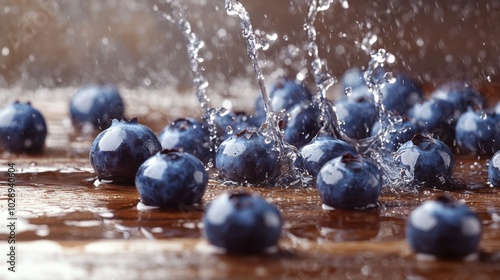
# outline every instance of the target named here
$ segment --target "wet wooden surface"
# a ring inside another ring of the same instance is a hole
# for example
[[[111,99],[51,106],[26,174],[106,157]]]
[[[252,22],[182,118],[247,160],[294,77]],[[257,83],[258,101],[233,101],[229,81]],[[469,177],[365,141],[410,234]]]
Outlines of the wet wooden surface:
[[[254,187],[246,189],[260,193],[280,209],[284,219],[284,225],[278,251],[272,254],[255,256],[233,256],[216,253],[203,237],[201,219],[205,205],[229,187],[218,182],[214,170],[202,207],[171,210],[138,210],[139,197],[134,187],[109,184],[94,185],[95,175],[88,161],[88,150],[93,137],[72,133],[67,114],[67,96],[57,99],[34,99],[33,104],[46,116],[49,126],[49,135],[45,152],[36,156],[3,154],[0,161],[2,186],[6,186],[8,162],[16,163],[17,219],[16,223],[17,272],[13,273],[7,270],[6,261],[8,230],[4,227],[0,228],[1,255],[0,279],[328,279],[497,279],[500,274],[500,191],[487,185],[487,159],[478,160],[462,156],[458,157],[454,178],[466,182],[466,187],[459,190],[424,190],[414,193],[392,190],[390,186],[385,186],[378,209],[366,211],[323,211],[315,188],[264,188]],[[472,262],[446,261],[429,262],[416,259],[405,240],[405,223],[410,211],[423,202],[445,192],[463,201],[482,218],[483,230],[479,258]],[[128,114],[138,116],[140,121],[158,132],[170,119],[161,108],[149,107],[146,111],[136,104],[142,97],[138,96],[127,98]],[[0,202],[1,218],[6,222],[7,204],[6,188],[2,187]]]

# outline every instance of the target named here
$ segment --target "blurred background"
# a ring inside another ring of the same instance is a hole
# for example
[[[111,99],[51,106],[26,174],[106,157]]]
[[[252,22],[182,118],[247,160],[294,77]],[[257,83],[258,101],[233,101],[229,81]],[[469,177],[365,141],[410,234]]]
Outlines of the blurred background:
[[[153,8],[157,4],[160,11],[170,13],[170,8],[156,0],[93,0],[81,1],[59,0],[2,0],[0,6],[0,88],[16,87],[29,88],[79,86],[91,82],[106,81],[130,88],[156,88],[171,86],[181,90],[193,87],[184,39],[177,26],[163,19]],[[407,71],[421,81],[434,85],[455,77],[476,82],[500,82],[500,0],[461,0],[445,1],[423,0],[380,0],[374,1],[348,0],[348,9],[344,8],[335,0],[333,5],[318,17],[316,24],[321,57],[326,59],[329,71],[338,78],[348,67],[368,65],[368,57],[357,45],[369,32],[378,35],[374,49],[384,48],[396,56],[395,69]],[[211,84],[230,83],[236,79],[251,79],[255,80],[242,36],[238,18],[226,14],[223,0],[180,0],[195,33],[207,44],[200,54],[204,59],[204,74]],[[307,12],[306,0],[241,0],[251,15],[254,27],[263,36],[277,37],[268,50],[260,52],[265,73],[272,78],[279,75],[294,75],[299,71],[309,68],[306,37],[303,27]]]

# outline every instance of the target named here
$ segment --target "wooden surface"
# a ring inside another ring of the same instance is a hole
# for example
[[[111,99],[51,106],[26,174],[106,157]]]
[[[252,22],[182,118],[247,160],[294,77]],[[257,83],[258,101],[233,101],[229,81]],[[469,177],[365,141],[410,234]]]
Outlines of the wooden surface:
[[[218,253],[203,239],[201,219],[205,204],[230,187],[220,184],[213,169],[209,186],[201,208],[170,210],[138,210],[138,194],[134,187],[109,184],[94,185],[95,176],[88,161],[88,149],[94,137],[75,134],[71,130],[66,111],[68,91],[58,99],[49,93],[49,98],[39,99],[33,94],[33,104],[46,116],[49,126],[49,136],[45,153],[36,156],[3,154],[0,161],[2,186],[6,184],[8,162],[16,163],[17,217],[16,242],[17,264],[15,273],[7,271],[6,260],[8,231],[6,227],[0,228],[1,253],[0,279],[473,279],[498,279],[500,272],[500,191],[487,186],[487,160],[458,157],[455,178],[466,182],[464,189],[449,191],[428,189],[413,193],[391,190],[391,186],[386,186],[377,209],[366,211],[323,211],[315,188],[265,188],[253,187],[247,189],[260,193],[279,208],[284,218],[284,226],[277,253],[255,256],[230,256]],[[433,262],[418,260],[406,244],[404,228],[409,212],[424,201],[446,192],[462,200],[482,218],[483,232],[478,259],[470,262],[450,261]],[[127,98],[127,111],[158,132],[167,122],[167,112],[153,107],[143,112],[135,103],[140,100],[141,94]],[[3,222],[7,219],[6,188],[2,187],[0,206]]]

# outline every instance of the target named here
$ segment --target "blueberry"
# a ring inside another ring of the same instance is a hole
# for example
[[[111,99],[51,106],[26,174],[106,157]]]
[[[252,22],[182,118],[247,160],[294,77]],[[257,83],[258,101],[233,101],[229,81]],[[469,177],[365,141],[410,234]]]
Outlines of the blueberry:
[[[454,128],[459,115],[456,115],[455,109],[451,103],[440,99],[431,98],[421,103],[416,104],[409,110],[408,115],[411,121],[415,122],[419,127],[422,133],[431,134],[433,137],[450,144],[454,141]]]
[[[455,110],[455,116],[466,111],[468,107],[477,108],[481,108],[485,107],[486,103],[486,99],[471,85],[465,82],[453,80],[442,85],[436,88],[431,95],[431,98],[438,99],[445,101],[451,104]]]
[[[363,72],[360,68],[354,67],[353,67],[344,72],[341,78],[341,83],[343,90],[344,93],[348,92],[352,92],[355,88],[366,86],[366,84],[363,76]]]
[[[205,169],[203,163],[197,158],[190,154],[181,152],[174,150],[163,150],[145,161],[139,168],[135,178],[135,183],[140,196],[141,201],[145,204],[151,206],[157,206],[163,208],[175,208],[184,205],[200,204],[208,183],[208,173]]]
[[[455,163],[454,157],[449,147],[444,142],[421,134],[417,134],[409,141],[404,144],[398,149],[395,157],[395,161],[402,169],[402,177],[413,184],[429,186],[434,185],[441,185],[447,182],[451,179]]]
[[[300,156],[298,160],[302,163],[304,168],[313,176],[317,176],[322,166],[328,161],[348,153],[355,155],[357,152],[354,147],[343,141],[335,138],[331,133],[320,132],[311,142],[302,147],[299,151]]]
[[[266,116],[256,116],[242,112],[237,112],[227,112],[224,116],[216,117],[216,124],[220,127],[221,133],[219,133],[220,137],[222,141],[235,134],[245,129],[255,129],[259,128],[264,121]]]
[[[159,134],[158,138],[163,149],[177,149],[195,156],[206,164],[212,159],[214,153],[211,149],[210,133],[207,122],[188,117],[186,118],[180,118],[175,120],[165,127]]]
[[[279,210],[273,205],[267,202],[257,194],[245,192],[226,192],[212,201],[209,205],[203,218],[204,230],[206,236],[209,242],[214,245],[225,249],[229,253],[260,253],[271,247],[276,246],[281,233],[282,219]]]
[[[89,157],[92,166],[100,180],[110,180],[114,182],[133,183],[139,166],[150,157],[161,150],[161,145],[153,131],[147,127],[138,123],[136,118],[128,122],[120,121],[115,119],[109,128],[103,131],[97,136],[92,144]]]
[[[477,215],[470,210],[464,205],[459,203],[449,196],[442,196],[434,200],[425,202],[412,211],[406,225],[406,238],[411,247],[416,253],[434,256],[438,258],[455,259],[462,259],[467,256],[476,252],[481,238],[482,230],[481,222]]]
[[[327,206],[340,209],[362,209],[376,206],[381,191],[382,183],[382,174],[374,163],[360,155],[352,155],[348,153],[329,161],[322,167],[317,176],[316,185],[322,201]]]
[[[359,98],[354,100],[349,98],[342,98],[335,103],[336,112],[340,128],[348,137],[356,139],[362,139],[370,136],[370,130],[377,119],[378,115],[375,106],[365,98]]]
[[[110,126],[112,119],[124,119],[124,103],[119,93],[118,89],[111,85],[89,85],[78,90],[70,99],[70,114],[73,125],[78,128],[81,128],[88,124],[95,128],[102,130]]]
[[[423,101],[424,97],[422,91],[420,87],[411,77],[406,74],[402,73],[396,73],[394,76],[394,81],[384,83],[380,90],[382,94],[383,100],[384,105],[386,110],[390,111],[394,111],[401,115],[406,115],[409,109],[413,107],[416,104]]]
[[[500,187],[500,150],[493,155],[493,156],[488,167],[488,179],[491,184],[495,187]]]
[[[484,111],[473,111],[470,108],[468,111],[462,114],[459,118],[455,128],[455,137],[460,148],[469,153],[473,153],[477,155],[491,155],[500,149],[500,124],[495,116],[495,114]]]
[[[283,135],[285,141],[290,144],[298,148],[303,146],[312,140],[312,139],[319,131],[321,127],[319,120],[320,111],[317,107],[312,105],[309,103],[300,103],[295,106],[289,110],[289,116],[286,122],[285,129]]]
[[[312,98],[312,94],[308,87],[304,84],[287,78],[282,78],[274,84],[269,92],[269,97],[272,107],[273,111],[278,112],[282,110],[286,111],[293,107],[297,104],[308,101],[311,102]],[[264,104],[262,99],[260,95],[255,104],[257,115],[264,115]]]
[[[273,177],[278,171],[279,151],[273,146],[273,142],[268,140],[259,132],[252,130],[243,130],[222,142],[216,153],[216,166],[221,177],[226,180],[237,182],[261,183],[266,180]]]
[[[47,126],[44,117],[37,109],[33,108],[29,102],[24,104],[16,101],[16,102],[3,108],[0,112],[0,147],[6,151],[17,153],[27,152],[28,153],[33,153],[42,152],[47,134]]]
[[[406,118],[402,118],[401,122],[395,122],[392,128],[387,131],[381,136],[385,149],[389,151],[394,152],[398,150],[402,144],[412,139],[415,135],[420,133],[420,127],[415,123],[411,121]],[[380,126],[380,122],[375,122],[374,126],[372,127],[371,136],[375,136],[379,132]]]
[[[500,101],[498,101],[494,109],[494,111],[497,117],[500,118]]]

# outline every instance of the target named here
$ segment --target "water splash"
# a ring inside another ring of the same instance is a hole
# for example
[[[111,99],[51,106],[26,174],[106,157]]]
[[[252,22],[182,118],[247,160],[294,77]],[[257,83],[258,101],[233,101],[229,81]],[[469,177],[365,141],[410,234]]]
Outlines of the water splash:
[[[186,40],[187,51],[191,68],[191,71],[194,76],[193,81],[196,96],[202,108],[204,114],[202,118],[207,122],[210,135],[210,147],[211,151],[215,151],[217,144],[217,127],[215,121],[216,110],[210,104],[211,101],[206,92],[209,85],[208,81],[204,77],[202,68],[199,64],[203,62],[203,58],[199,56],[199,51],[203,48],[205,44],[193,31],[190,23],[184,15],[183,9],[177,0],[167,0],[165,3],[169,4],[173,14],[162,13],[161,15],[167,20],[172,23],[177,23],[181,32]],[[158,6],[154,4],[153,9],[158,12]]]
[[[266,141],[274,141],[275,147],[280,153],[279,169],[267,180],[271,183],[281,185],[285,184],[290,185],[302,183],[301,176],[293,164],[298,155],[297,149],[284,141],[282,133],[278,124],[284,117],[282,112],[275,112],[273,111],[269,96],[265,86],[265,79],[259,64],[258,51],[268,49],[268,39],[273,39],[274,37],[263,39],[257,36],[252,24],[250,15],[243,5],[238,0],[225,0],[225,10],[228,15],[239,17],[243,36],[247,43],[247,54],[251,61],[258,83],[266,114],[266,120],[260,128],[260,131],[266,139]]]
[[[309,7],[307,16],[307,20],[304,26],[304,30],[306,31],[308,39],[308,53],[312,60],[311,65],[315,82],[317,89],[315,100],[320,110],[320,120],[322,123],[322,130],[325,131],[339,134],[336,127],[339,127],[336,117],[331,108],[326,97],[326,91],[337,81],[325,68],[325,62],[320,58],[316,39],[317,33],[314,25],[318,12],[327,10],[334,0],[309,0],[308,3]]]

